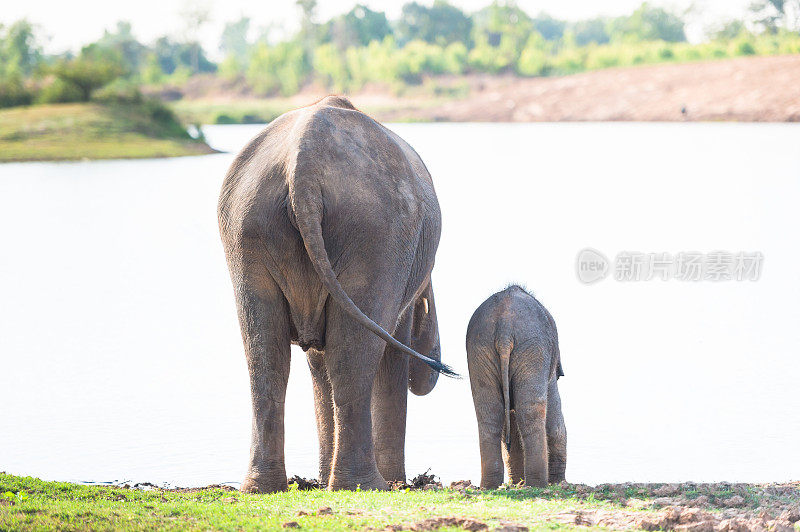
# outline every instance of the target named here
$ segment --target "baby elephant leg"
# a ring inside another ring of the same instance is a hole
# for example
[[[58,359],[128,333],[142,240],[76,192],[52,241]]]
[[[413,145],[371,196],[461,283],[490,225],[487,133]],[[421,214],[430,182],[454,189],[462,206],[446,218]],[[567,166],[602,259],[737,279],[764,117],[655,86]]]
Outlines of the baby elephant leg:
[[[548,453],[546,433],[547,402],[545,398],[540,398],[523,393],[515,396],[515,409],[524,455],[524,473],[525,485],[543,487],[547,485],[548,479]]]
[[[506,466],[510,483],[517,484],[524,480],[524,453],[515,411],[510,411],[510,433],[506,434],[504,428],[503,435],[503,456]],[[504,442],[509,441],[508,447]]]
[[[491,386],[483,387],[476,386],[477,379],[472,379],[474,401],[478,424],[481,464],[481,480],[480,487],[488,489],[497,488],[503,481],[503,463],[501,455],[501,435],[503,427],[504,412],[502,396],[498,390]]]
[[[546,427],[549,456],[549,483],[557,483],[565,480],[565,474],[567,455],[567,435],[561,406],[561,402],[556,380],[555,379],[549,384]]]

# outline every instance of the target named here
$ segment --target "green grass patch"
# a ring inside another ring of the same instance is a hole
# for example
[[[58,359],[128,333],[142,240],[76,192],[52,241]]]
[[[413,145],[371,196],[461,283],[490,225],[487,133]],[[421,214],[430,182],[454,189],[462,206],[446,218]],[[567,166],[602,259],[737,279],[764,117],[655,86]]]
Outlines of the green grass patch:
[[[168,157],[213,153],[212,149],[200,139],[192,139],[171,111],[159,103],[145,100],[140,102],[80,103],[43,105],[0,110],[0,162],[25,161]]]
[[[184,123],[203,124],[243,124],[268,123],[280,115],[296,106],[282,99],[249,100],[213,101],[199,99],[197,100],[180,100],[169,104]]]
[[[382,529],[390,525],[407,527],[429,518],[454,517],[471,519],[486,524],[490,530],[506,523],[522,525],[532,529],[570,529],[574,527],[557,523],[553,516],[571,509],[620,508],[612,502],[578,499],[567,489],[558,488],[484,491],[443,489],[439,490],[376,492],[331,492],[320,490],[302,491],[295,489],[280,494],[254,495],[218,488],[176,491],[152,490],[146,491],[113,487],[81,485],[0,474],[0,530],[268,530],[283,529],[285,523],[296,522],[303,530],[323,530]],[[462,530],[459,526],[445,526],[439,530]]]

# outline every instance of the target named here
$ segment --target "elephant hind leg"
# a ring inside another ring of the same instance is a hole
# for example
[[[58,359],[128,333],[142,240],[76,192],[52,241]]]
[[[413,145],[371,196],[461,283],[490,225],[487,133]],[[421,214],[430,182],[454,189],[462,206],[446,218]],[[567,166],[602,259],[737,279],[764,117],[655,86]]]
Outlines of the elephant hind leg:
[[[333,490],[349,489],[376,490],[385,490],[389,487],[377,468],[372,433],[371,406],[372,389],[379,362],[385,347],[385,342],[363,327],[336,305],[329,302],[327,309],[326,343],[324,359],[332,389],[335,429],[334,450],[328,489]],[[375,316],[379,313],[373,309],[366,309]],[[384,318],[378,322],[384,324],[390,320]]]
[[[516,388],[514,400],[517,420],[524,454],[524,477],[526,485],[541,487],[546,486],[548,482],[548,454],[546,428],[547,402],[544,390],[539,394],[534,386]]]
[[[331,385],[328,376],[327,370],[324,363],[323,352],[310,348],[307,352],[307,358],[312,377],[315,403],[316,419],[319,443],[319,481],[322,486],[327,486],[330,477],[334,448],[334,434],[335,428],[333,412],[333,402]]]
[[[504,473],[504,466],[501,454],[501,439],[505,416],[503,397],[497,375],[488,375],[484,372],[475,371],[472,367],[470,373],[470,380],[478,425],[481,465],[481,478],[480,487],[487,489],[494,489],[503,483]]]
[[[387,346],[380,362],[372,391],[372,429],[377,467],[384,479],[390,482],[406,481],[404,452],[405,444],[409,374],[409,357],[391,346]],[[401,322],[394,336],[407,345],[410,338],[410,320],[407,316]]]
[[[284,454],[284,403],[290,365],[290,333],[288,304],[279,288],[257,260],[248,261],[249,255],[229,257],[238,313],[250,378],[251,398],[253,411],[251,449],[248,471],[240,489],[245,492],[270,493],[287,489]]]
[[[510,443],[508,448],[503,444],[503,455],[510,482],[513,484],[517,484],[524,480],[524,452],[520,433],[516,417],[516,412],[512,410],[510,416]],[[503,441],[506,442],[506,435],[503,433]]]
[[[557,483],[565,480],[565,474],[567,455],[567,436],[565,424],[561,407],[561,402],[556,380],[554,380],[549,384],[548,397],[547,419],[546,424],[548,448],[549,454],[548,458],[549,464],[549,483]]]

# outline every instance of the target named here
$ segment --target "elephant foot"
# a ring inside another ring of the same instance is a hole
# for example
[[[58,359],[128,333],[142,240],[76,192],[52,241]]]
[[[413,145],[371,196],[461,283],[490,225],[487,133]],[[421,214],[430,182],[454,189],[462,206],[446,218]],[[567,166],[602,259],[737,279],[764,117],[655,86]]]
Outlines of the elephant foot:
[[[387,483],[406,483],[407,478],[404,472],[399,472],[392,474],[382,475]]]
[[[326,489],[333,491],[342,490],[355,490],[359,489],[364,491],[371,490],[375,490],[384,491],[389,490],[389,485],[378,472],[368,478],[362,479],[348,477],[334,473]]]
[[[549,475],[549,480],[548,478],[550,484],[556,484],[565,481],[565,468],[559,469],[561,470],[551,471]]]
[[[388,483],[401,482],[406,482],[406,475],[403,461],[396,461],[393,463],[383,463],[379,462],[378,469],[380,474]]]
[[[526,486],[537,487],[547,487],[548,483],[546,479],[540,478],[536,478],[530,479],[526,478],[525,480],[525,484]]]
[[[268,474],[264,473],[249,473],[240,486],[240,491],[246,493],[272,493],[284,491],[288,490],[287,479],[285,473]]]

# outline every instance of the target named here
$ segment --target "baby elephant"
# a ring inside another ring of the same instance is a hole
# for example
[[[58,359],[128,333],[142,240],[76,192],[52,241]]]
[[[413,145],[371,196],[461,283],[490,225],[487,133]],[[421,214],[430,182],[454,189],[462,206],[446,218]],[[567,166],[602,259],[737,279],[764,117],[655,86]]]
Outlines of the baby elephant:
[[[516,484],[524,479],[526,485],[543,486],[564,480],[566,464],[566,431],[556,379],[562,375],[556,326],[550,314],[534,297],[518,286],[514,285],[491,296],[475,311],[469,323],[466,344],[470,381],[479,430],[481,462],[481,488],[495,488],[503,482],[503,461],[501,457],[501,438],[504,458],[511,482]]]

